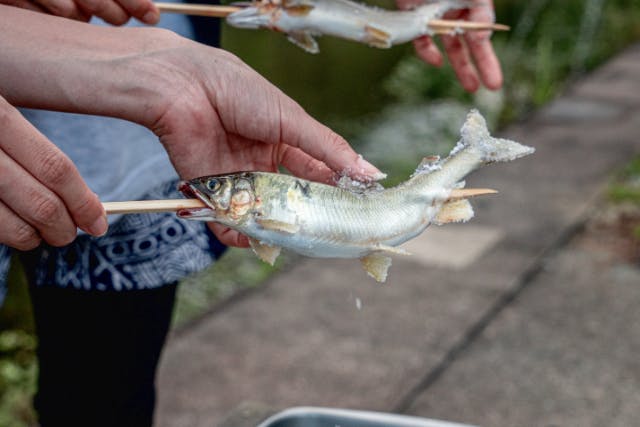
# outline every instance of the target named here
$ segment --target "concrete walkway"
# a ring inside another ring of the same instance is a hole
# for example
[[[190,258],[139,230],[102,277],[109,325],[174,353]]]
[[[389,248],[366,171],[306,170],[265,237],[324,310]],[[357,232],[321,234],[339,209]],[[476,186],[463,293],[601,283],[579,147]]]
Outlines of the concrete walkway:
[[[468,224],[429,229],[411,250],[422,255],[394,259],[387,284],[380,285],[367,278],[357,261],[305,259],[257,291],[223,307],[171,339],[163,359],[159,381],[159,427],[249,426],[273,411],[299,404],[397,412],[485,426],[636,425],[640,406],[640,272],[636,267],[619,265],[581,247],[572,241],[610,174],[640,151],[640,45],[636,45],[570,88],[565,95],[524,122],[507,129],[502,135],[536,147],[536,154],[513,163],[490,166],[474,174],[467,185],[500,189],[500,195],[475,200],[476,217]]]

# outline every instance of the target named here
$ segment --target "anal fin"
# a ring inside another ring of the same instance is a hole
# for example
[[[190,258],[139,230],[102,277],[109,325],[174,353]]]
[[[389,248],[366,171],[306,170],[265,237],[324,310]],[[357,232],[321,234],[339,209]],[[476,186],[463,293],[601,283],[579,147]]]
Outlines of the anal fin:
[[[253,238],[249,238],[250,245],[254,253],[263,261],[273,266],[275,262],[281,251],[281,248],[277,246],[272,246],[264,244]]]
[[[465,222],[473,218],[474,212],[470,202],[466,199],[461,199],[448,202],[444,204],[434,219],[433,222],[438,225],[454,222]]]
[[[381,48],[391,48],[391,35],[386,31],[370,24],[366,24],[364,29],[366,34],[365,40],[364,41],[371,46]]]
[[[372,277],[379,282],[385,282],[387,277],[388,269],[391,265],[392,261],[390,257],[384,255],[376,252],[375,252],[361,258],[361,263],[364,270]]]

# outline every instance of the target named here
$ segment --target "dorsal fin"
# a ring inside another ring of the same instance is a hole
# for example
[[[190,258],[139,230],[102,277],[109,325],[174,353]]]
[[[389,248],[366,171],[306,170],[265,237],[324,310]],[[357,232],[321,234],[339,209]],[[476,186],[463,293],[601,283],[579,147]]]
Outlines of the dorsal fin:
[[[441,169],[441,160],[440,156],[432,155],[434,156],[428,156],[424,157],[413,173],[412,176],[420,175],[424,174],[428,174],[436,170]]]

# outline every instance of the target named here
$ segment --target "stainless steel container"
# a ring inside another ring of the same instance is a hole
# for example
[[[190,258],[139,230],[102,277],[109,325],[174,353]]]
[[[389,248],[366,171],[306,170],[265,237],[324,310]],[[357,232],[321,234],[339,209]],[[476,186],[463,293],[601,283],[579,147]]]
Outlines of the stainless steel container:
[[[384,413],[327,408],[299,407],[285,410],[269,418],[257,427],[473,427],[471,426],[443,421]]]

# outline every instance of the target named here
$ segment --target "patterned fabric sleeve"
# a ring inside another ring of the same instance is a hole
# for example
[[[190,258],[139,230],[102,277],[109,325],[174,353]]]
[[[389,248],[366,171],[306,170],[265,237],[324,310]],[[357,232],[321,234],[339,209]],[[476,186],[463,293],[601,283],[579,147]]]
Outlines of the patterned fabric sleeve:
[[[173,283],[190,274],[204,269],[222,254],[225,248],[208,229],[205,223],[178,219],[174,213],[160,213],[156,214],[125,215],[113,225],[105,236],[96,238],[83,234],[67,247],[57,248],[43,244],[38,250],[23,254],[21,258],[31,281],[38,286],[55,286],[90,291],[124,291],[149,289]],[[181,198],[176,188],[176,183],[172,182],[158,187],[147,195],[147,199]]]

